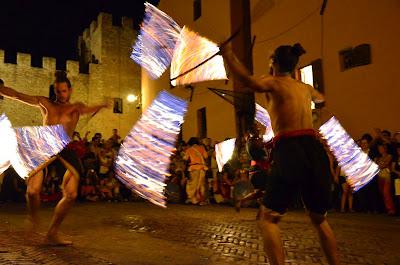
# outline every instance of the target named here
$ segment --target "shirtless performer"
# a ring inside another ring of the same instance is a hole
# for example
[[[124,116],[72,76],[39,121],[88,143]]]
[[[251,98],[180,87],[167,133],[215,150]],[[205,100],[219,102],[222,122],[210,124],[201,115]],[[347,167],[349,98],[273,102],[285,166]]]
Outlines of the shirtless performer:
[[[311,86],[295,80],[291,76],[298,62],[299,56],[306,52],[299,43],[292,46],[281,46],[276,49],[272,58],[272,63],[270,71],[272,75],[258,79],[251,76],[244,66],[238,62],[230,47],[224,47],[221,52],[233,74],[249,89],[242,89],[248,92],[254,92],[265,93],[268,102],[267,109],[270,115],[275,138],[273,139],[274,145],[272,153],[273,161],[271,173],[266,182],[266,193],[258,214],[258,224],[264,240],[264,249],[271,264],[284,265],[284,250],[278,223],[291,202],[291,197],[299,188],[304,203],[312,223],[318,233],[321,246],[330,264],[339,264],[336,241],[334,234],[326,218],[327,211],[330,204],[330,173],[329,160],[325,150],[318,138],[317,132],[313,130],[311,100],[318,103],[323,102],[325,98]]]
[[[65,72],[57,71],[55,75],[54,89],[56,96],[56,100],[52,101],[45,97],[41,96],[31,96],[18,92],[11,88],[5,87],[3,82],[0,78],[0,94],[8,98],[16,100],[26,104],[40,108],[43,118],[43,125],[52,125],[61,124],[72,139],[73,133],[77,125],[80,115],[96,112],[103,108],[108,107],[107,104],[89,107],[82,103],[70,103],[70,98],[73,90]],[[46,237],[49,244],[60,245],[70,245],[72,242],[61,239],[58,234],[59,228],[63,220],[72,206],[77,195],[78,191],[79,176],[81,172],[81,164],[75,152],[67,147],[57,156],[58,160],[53,161],[50,166],[55,166],[57,174],[63,174],[63,181],[62,185],[63,193],[63,197],[56,206],[53,218]],[[29,215],[29,221],[31,222],[33,230],[37,229],[39,222],[38,212],[40,204],[40,193],[42,189],[43,177],[43,170],[38,170],[27,179],[27,199]]]

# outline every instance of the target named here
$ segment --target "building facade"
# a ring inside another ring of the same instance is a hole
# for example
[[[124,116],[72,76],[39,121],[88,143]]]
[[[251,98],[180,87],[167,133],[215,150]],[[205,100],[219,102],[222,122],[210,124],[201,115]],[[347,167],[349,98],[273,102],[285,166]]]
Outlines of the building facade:
[[[356,139],[366,132],[372,133],[374,128],[388,129],[393,132],[400,130],[398,100],[400,96],[400,85],[396,78],[400,73],[400,69],[397,65],[400,51],[397,46],[400,28],[396,27],[400,10],[400,3],[396,0],[387,0],[378,2],[358,0],[352,1],[328,1],[321,15],[323,1],[317,0],[304,1],[288,0],[248,0],[250,5],[251,27],[251,34],[256,37],[253,49],[253,69],[255,77],[268,74],[269,57],[279,45],[292,45],[298,42],[302,44],[307,53],[300,58],[299,68],[318,62],[318,68],[314,77],[326,98],[326,107],[317,111],[316,127],[334,114],[348,132]],[[233,1],[240,0],[160,0],[159,8],[175,19],[181,26],[186,25],[218,43],[232,34],[236,29],[231,22],[235,15],[231,10]],[[186,141],[191,136],[198,136],[201,131],[198,112],[205,107],[207,136],[217,140],[236,136],[234,107],[208,90],[208,86],[232,91],[232,82],[213,81],[202,84],[195,84],[193,97],[183,129],[183,137]],[[170,89],[168,71],[159,80],[153,80],[142,70],[143,103],[147,106],[160,90],[166,89],[185,99],[190,98],[190,91],[185,87]],[[265,106],[265,97],[257,93],[256,102]],[[358,48],[369,46],[369,51],[357,53]],[[345,54],[349,51],[353,54],[349,61]],[[353,67],[345,67],[348,63]],[[200,6],[200,13],[196,10]]]

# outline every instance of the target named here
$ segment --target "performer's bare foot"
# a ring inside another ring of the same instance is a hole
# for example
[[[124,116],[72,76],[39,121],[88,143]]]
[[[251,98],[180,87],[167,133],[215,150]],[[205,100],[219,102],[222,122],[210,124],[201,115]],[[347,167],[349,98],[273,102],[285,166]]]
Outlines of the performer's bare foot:
[[[39,227],[40,221],[38,218],[28,217],[25,221],[26,232],[29,234],[32,234],[37,233]]]
[[[69,246],[73,244],[73,242],[71,241],[65,240],[61,238],[60,237],[57,233],[53,234],[48,233],[46,236],[46,242],[48,245],[55,246]]]

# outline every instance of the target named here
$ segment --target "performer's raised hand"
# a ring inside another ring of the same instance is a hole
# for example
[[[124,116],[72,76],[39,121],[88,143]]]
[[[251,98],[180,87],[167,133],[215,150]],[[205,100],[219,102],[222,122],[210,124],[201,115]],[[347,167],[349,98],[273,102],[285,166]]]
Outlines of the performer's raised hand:
[[[234,76],[238,78],[244,85],[241,89],[243,93],[256,92],[263,93],[272,91],[274,88],[274,84],[269,76],[262,78],[258,78],[254,77],[238,59],[233,52],[231,46],[227,44],[220,47],[221,51],[221,54],[229,68],[232,72]]]

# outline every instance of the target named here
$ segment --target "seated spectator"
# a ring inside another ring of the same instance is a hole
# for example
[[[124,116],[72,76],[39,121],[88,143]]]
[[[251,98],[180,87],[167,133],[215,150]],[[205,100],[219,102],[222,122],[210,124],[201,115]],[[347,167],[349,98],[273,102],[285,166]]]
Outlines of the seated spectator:
[[[44,182],[42,188],[41,196],[41,200],[44,202],[55,202],[61,199],[62,198],[62,194],[60,190],[59,191],[58,183],[57,179],[53,179],[52,174],[47,174],[45,177]]]
[[[100,187],[99,187],[101,199],[105,200],[110,201],[113,199],[113,195],[112,191],[107,184],[107,179],[101,179],[100,182]]]
[[[115,177],[115,174],[113,170],[111,170],[110,172],[109,170],[107,184],[110,189],[111,189],[113,193],[113,197],[115,201],[121,201],[120,186],[121,186],[119,182]]]
[[[117,180],[114,178],[114,174],[111,170],[107,175],[107,179],[101,179],[100,182],[100,191],[102,199],[110,201],[113,200],[120,200],[119,184]]]
[[[80,194],[82,199],[86,201],[92,201],[90,202],[98,201],[99,197],[97,194],[96,190],[96,186],[92,183],[92,179],[90,176],[84,178],[84,182],[82,186],[81,187]]]
[[[100,151],[98,158],[99,158],[99,177],[102,178],[107,178],[107,176],[112,166],[115,156],[115,154],[112,148],[112,141],[108,140],[109,141],[106,141],[103,147]]]

